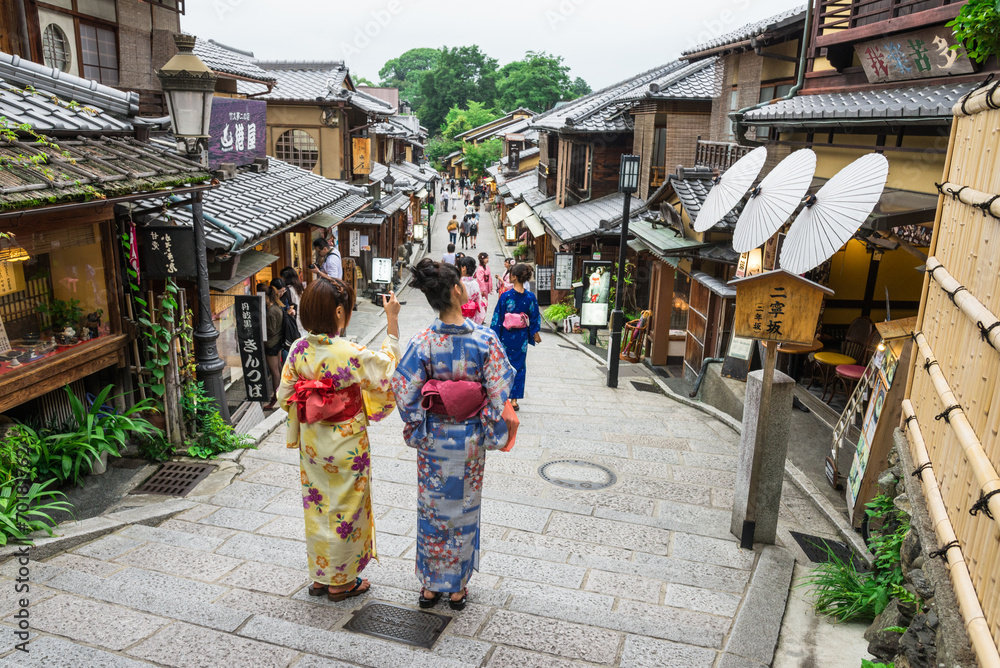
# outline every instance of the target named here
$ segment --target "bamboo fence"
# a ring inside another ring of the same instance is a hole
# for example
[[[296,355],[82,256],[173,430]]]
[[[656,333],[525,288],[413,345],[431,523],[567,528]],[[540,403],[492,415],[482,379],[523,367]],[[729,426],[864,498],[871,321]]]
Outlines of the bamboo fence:
[[[1000,375],[1000,215],[1000,96],[1000,86],[990,85],[972,92],[955,106],[952,133],[925,279],[915,341],[916,350],[903,406],[905,430],[915,463],[931,465],[921,478],[935,527],[940,555],[946,560],[972,646],[981,666],[1000,666],[1000,511],[1000,392],[997,388]]]

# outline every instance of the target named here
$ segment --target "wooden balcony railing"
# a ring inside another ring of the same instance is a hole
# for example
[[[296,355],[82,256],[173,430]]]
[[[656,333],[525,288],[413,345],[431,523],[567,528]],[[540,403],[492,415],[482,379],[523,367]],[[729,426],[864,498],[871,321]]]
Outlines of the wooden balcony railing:
[[[957,15],[963,0],[820,0],[815,25],[816,47],[857,39],[868,39],[882,33],[913,29],[946,21]],[[855,30],[867,26],[871,26],[865,30]],[[877,27],[873,24],[883,24]]]
[[[651,171],[650,186],[657,187],[663,184],[665,180],[665,167],[661,166],[652,166]]]
[[[736,161],[751,151],[753,147],[742,146],[732,142],[721,142],[697,139],[697,143],[695,160],[696,166],[702,166],[717,169],[721,172],[726,170]]]

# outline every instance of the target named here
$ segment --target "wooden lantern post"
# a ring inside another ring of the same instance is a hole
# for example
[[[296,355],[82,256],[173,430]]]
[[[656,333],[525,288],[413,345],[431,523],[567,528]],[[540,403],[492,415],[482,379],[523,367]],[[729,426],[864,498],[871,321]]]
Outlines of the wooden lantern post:
[[[784,270],[780,269],[730,281],[737,291],[734,331],[735,336],[757,339],[765,343],[763,378],[751,464],[748,500],[741,535],[741,548],[752,549],[757,515],[757,491],[760,476],[761,452],[767,440],[766,430],[778,343],[809,344],[813,342],[824,295],[835,294],[831,289]]]

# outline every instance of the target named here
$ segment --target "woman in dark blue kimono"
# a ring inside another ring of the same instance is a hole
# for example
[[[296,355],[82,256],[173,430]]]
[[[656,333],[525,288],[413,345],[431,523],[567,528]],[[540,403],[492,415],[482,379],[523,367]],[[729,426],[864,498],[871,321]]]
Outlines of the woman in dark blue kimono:
[[[534,345],[540,342],[540,314],[537,300],[534,294],[525,288],[525,284],[532,278],[533,270],[528,264],[518,263],[511,268],[510,275],[513,287],[500,295],[497,305],[494,311],[491,327],[496,333],[506,351],[508,359],[516,371],[516,375],[511,391],[510,398],[513,410],[519,410],[518,399],[523,398],[526,373],[526,360],[528,345]]]

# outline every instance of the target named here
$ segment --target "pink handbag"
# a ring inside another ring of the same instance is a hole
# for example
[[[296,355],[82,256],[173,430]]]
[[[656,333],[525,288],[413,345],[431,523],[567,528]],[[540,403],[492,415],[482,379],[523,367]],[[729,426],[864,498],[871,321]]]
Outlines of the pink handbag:
[[[504,316],[503,327],[508,330],[513,329],[527,328],[529,324],[529,316],[525,313],[506,313]]]

